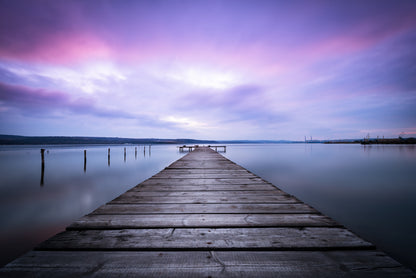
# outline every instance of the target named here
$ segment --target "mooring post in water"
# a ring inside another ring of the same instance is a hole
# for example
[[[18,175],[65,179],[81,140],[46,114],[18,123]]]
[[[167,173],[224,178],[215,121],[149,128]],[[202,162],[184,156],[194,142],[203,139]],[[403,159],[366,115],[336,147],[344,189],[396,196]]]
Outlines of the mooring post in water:
[[[144,148],[144,157],[146,152],[145,151],[145,145]]]
[[[108,148],[108,166],[110,166],[110,148]]]
[[[151,155],[151,145],[149,145],[149,158]]]
[[[137,147],[135,147],[135,158],[137,161]]]
[[[126,147],[124,147],[124,162],[126,162]]]
[[[41,176],[40,185],[43,186],[44,182],[44,176],[45,162],[44,155],[45,149],[41,148],[40,153],[41,151]]]
[[[87,151],[85,149],[84,151],[84,172],[86,172],[87,157],[87,153],[86,155]]]

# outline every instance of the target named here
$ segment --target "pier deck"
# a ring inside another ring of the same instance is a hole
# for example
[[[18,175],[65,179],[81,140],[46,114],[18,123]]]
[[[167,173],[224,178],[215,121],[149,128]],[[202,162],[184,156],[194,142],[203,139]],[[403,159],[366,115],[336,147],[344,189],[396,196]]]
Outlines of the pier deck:
[[[199,147],[175,162],[159,173],[73,223],[63,232],[47,240],[25,255],[12,262],[0,270],[0,276],[15,277],[120,277],[343,277],[415,277],[414,273],[328,217],[222,156],[210,148]]]

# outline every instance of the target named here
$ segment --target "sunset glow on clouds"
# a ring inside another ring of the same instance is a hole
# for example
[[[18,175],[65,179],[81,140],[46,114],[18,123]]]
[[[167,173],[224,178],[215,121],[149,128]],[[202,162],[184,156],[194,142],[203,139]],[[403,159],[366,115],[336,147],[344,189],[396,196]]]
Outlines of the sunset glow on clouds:
[[[303,140],[304,136],[322,139],[341,138],[360,138],[366,135],[396,137],[401,133],[416,136],[416,1],[150,1],[21,1],[0,0],[0,134],[144,137],[213,139],[280,139]]]

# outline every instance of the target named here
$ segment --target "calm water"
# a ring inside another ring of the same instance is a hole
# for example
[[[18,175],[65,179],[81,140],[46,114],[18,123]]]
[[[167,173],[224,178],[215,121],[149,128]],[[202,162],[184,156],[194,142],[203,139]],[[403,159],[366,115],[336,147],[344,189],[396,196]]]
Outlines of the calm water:
[[[227,148],[227,157],[277,186],[287,192],[294,195],[303,201],[336,220],[357,234],[373,243],[378,247],[404,264],[416,270],[416,238],[415,234],[416,226],[416,149],[414,145],[385,145],[381,146],[307,144],[278,144],[274,145],[238,145]]]
[[[266,145],[229,145],[225,156],[333,218],[364,238],[370,241],[403,263],[416,269],[416,238],[414,234],[416,227],[416,148],[412,146],[398,146],[394,145],[380,146],[306,144],[268,144]],[[70,223],[112,199],[161,170],[183,155],[177,152],[176,146],[167,145],[151,146],[151,154],[147,145],[145,154],[143,146],[139,147],[135,157],[134,146],[111,146],[111,159],[108,167],[107,146],[67,147],[46,147],[44,179],[41,186],[41,162],[40,147],[0,147],[0,260],[2,265],[31,249],[37,244],[62,230]],[[87,149],[87,162],[85,172],[83,149]],[[126,147],[126,160],[124,160],[124,147]]]
[[[144,146],[137,147],[137,158],[135,154],[135,146],[111,146],[110,155],[110,166],[108,166],[108,146],[64,147],[45,147],[45,164],[43,185],[40,184],[41,178],[41,160],[40,147],[10,147],[0,146],[0,264],[3,265],[18,256],[33,248],[37,244],[59,232],[64,230],[66,226],[75,220],[116,197],[132,187],[155,174],[183,155],[178,153],[176,146],[168,145],[156,145],[151,147],[151,153],[147,145],[144,153]],[[84,149],[87,150],[86,170],[84,173]],[[124,162],[124,147],[126,147],[126,159]]]

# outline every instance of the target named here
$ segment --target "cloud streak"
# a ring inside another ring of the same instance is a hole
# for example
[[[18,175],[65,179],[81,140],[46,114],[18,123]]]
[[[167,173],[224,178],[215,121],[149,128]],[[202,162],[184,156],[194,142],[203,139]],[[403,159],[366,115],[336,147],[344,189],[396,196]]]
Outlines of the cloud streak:
[[[362,2],[340,1],[233,1],[55,1],[45,0],[37,1],[0,1],[0,105],[3,118],[0,132],[29,135],[24,121],[36,124],[33,119],[41,115],[59,117],[62,123],[69,123],[74,117],[85,118],[85,124],[104,136],[189,137],[220,139],[303,139],[304,135],[331,138],[341,135],[352,138],[362,136],[363,130],[386,130],[385,136],[396,136],[397,129],[413,130],[416,126],[416,118],[410,107],[415,104],[416,75],[414,46],[416,42],[416,5],[414,1],[368,1]],[[56,126],[51,124],[48,134],[55,135]],[[14,112],[14,118],[8,117],[6,111]],[[115,130],[107,135],[106,130]]]

